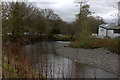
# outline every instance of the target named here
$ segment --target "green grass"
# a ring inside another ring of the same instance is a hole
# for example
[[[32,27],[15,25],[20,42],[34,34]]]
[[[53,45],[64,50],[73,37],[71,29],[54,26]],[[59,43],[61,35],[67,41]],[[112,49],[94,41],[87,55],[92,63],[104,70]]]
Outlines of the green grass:
[[[120,38],[106,38],[100,39],[102,38],[96,38],[91,36],[91,32],[90,31],[85,29],[84,31],[83,29],[83,31],[77,39],[76,37],[76,40],[72,43],[70,45],[71,47],[80,48],[91,49],[98,48],[102,47],[108,49],[108,50],[116,53],[120,53],[120,47],[119,42],[120,44]]]
[[[80,38],[78,39],[74,42],[70,44],[71,47],[80,48],[91,49],[103,47],[109,50],[110,51],[114,52],[119,53],[120,50],[118,42],[120,39],[114,38],[115,39],[109,38],[100,39],[96,38]]]
[[[57,36],[53,38],[55,38],[55,40],[64,41],[70,41],[71,40],[71,36],[69,35],[65,35],[61,36]]]

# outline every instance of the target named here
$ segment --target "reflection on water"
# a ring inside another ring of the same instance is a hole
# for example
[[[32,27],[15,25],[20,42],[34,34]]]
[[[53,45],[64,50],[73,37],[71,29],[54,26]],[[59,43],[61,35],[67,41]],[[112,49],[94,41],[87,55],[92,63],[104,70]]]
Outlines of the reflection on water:
[[[62,42],[41,42],[39,43],[34,44],[30,45],[27,45],[26,48],[26,52],[27,56],[26,59],[30,61],[28,62],[31,62],[33,68],[40,72],[42,73],[40,74],[43,74],[45,78],[97,78],[95,77],[100,78],[113,78],[118,77],[114,75],[106,72],[99,69],[84,65],[85,64],[78,63],[67,58],[60,56],[56,53],[56,49],[55,45],[64,43]],[[66,42],[66,44],[68,43],[70,42]]]

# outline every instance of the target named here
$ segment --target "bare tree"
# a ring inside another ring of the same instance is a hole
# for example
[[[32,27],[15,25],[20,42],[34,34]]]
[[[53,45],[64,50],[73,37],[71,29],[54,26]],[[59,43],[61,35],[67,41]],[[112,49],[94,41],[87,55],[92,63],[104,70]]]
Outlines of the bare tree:
[[[120,25],[120,1],[116,3],[118,4],[117,5],[118,13],[114,16],[118,17],[116,18],[118,22],[119,27]]]
[[[112,6],[114,7],[114,8],[118,10],[118,12],[113,14],[112,16],[113,16],[115,22],[117,22],[120,27],[120,1],[116,2],[116,4]]]
[[[57,14],[56,15],[52,9],[44,9],[40,10],[42,11],[42,16],[43,14],[44,18],[48,19],[57,20],[61,20],[61,19]]]
[[[32,21],[39,21],[41,19],[40,17],[41,15],[40,10],[33,5],[32,3],[28,2],[4,2],[2,5],[2,14],[3,18],[2,16],[3,20],[2,18],[3,22],[3,30],[7,32],[9,31],[7,30],[10,30],[14,33],[12,34],[20,35],[18,34],[23,34],[26,28],[27,29],[31,31],[33,30],[32,28],[36,25],[31,23],[35,23]],[[35,20],[35,18],[39,19],[37,18],[38,17],[40,18],[39,20]]]
[[[87,23],[88,16],[92,15],[91,14],[91,13],[90,9],[89,11],[90,7],[85,1],[82,1],[77,3],[79,7],[80,11],[76,16],[76,25],[77,27],[75,35],[76,33],[76,37],[78,37],[80,33],[84,32],[83,31],[83,29],[87,29],[86,23],[87,25],[86,21]]]

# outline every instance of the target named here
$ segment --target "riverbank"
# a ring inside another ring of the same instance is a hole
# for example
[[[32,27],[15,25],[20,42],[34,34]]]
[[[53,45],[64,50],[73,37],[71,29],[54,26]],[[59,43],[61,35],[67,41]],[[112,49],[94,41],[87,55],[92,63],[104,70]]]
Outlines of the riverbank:
[[[83,37],[79,38],[73,42],[68,46],[72,47],[77,48],[92,49],[99,48],[104,48],[108,50],[117,54],[120,54],[120,45],[119,47],[120,39],[118,38],[106,38],[100,39],[102,38],[89,37],[91,38],[87,37],[87,38],[84,37],[82,38]]]
[[[48,41],[71,41],[74,39],[70,37],[72,36],[68,35],[60,36],[55,36],[51,35],[53,36],[49,35],[21,35],[14,37],[11,35],[3,35],[3,43],[7,44],[8,46],[10,42],[17,42],[18,41],[22,43],[20,44],[27,44],[25,45],[30,44],[32,44],[37,42]]]
[[[118,59],[119,55],[111,52],[103,48],[93,49],[82,49],[74,48],[66,47],[66,46],[70,45],[65,43],[61,44],[57,44],[56,46],[56,50],[57,54],[67,57],[71,59],[80,63],[81,63],[93,66],[109,72],[112,73],[113,73],[117,75],[119,75],[118,69],[119,63]]]

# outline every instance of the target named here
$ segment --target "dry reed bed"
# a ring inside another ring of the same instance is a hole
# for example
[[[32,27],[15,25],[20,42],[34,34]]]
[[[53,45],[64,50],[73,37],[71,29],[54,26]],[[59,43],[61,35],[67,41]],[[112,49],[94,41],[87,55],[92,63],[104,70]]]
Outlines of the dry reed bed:
[[[31,68],[30,62],[26,61],[25,56],[26,58],[25,51],[25,44],[22,43],[17,41],[18,42],[12,42],[7,46],[6,47],[4,43],[3,46],[3,58],[2,56],[3,61],[2,66],[3,66],[2,68],[3,72],[2,74],[3,78],[43,78],[43,76],[38,72]]]

